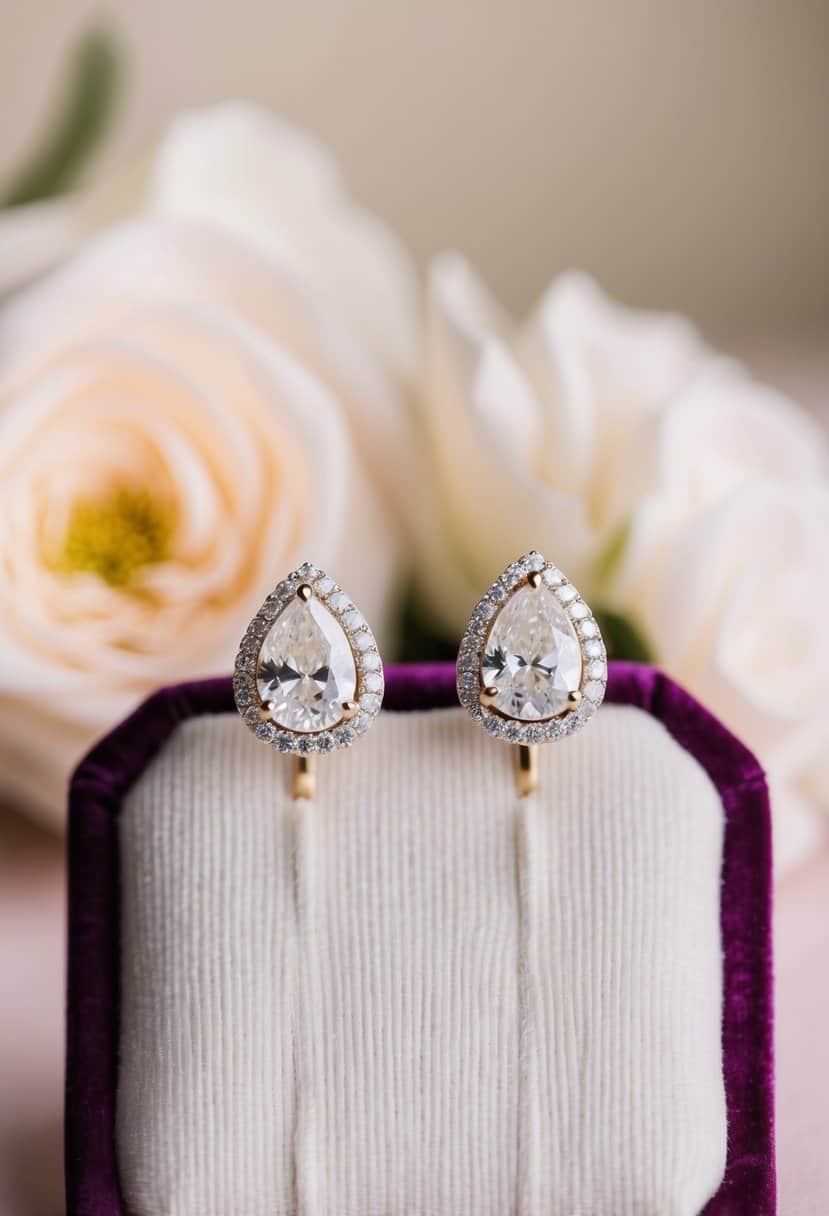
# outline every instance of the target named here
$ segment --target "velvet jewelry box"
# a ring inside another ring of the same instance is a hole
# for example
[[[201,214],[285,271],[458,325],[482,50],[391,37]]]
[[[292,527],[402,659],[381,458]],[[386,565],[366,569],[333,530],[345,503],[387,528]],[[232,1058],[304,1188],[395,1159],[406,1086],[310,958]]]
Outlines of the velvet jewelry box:
[[[69,940],[66,1101],[66,1187],[68,1216],[116,1216],[128,1212],[119,1167],[116,1117],[123,1050],[119,1040],[122,1024],[122,860],[120,853],[119,814],[125,799],[183,722],[234,712],[229,678],[170,687],[157,693],[92,750],[76,771],[70,791],[69,856]],[[654,719],[708,776],[721,800],[724,822],[720,882],[720,923],[722,958],[722,1068],[727,1126],[724,1176],[718,1190],[703,1209],[707,1216],[774,1216],[773,1091],[770,818],[765,780],[756,760],[713,717],[673,682],[651,668],[617,663],[610,668],[608,702],[637,708]],[[384,712],[436,710],[456,705],[454,668],[449,664],[396,666],[388,668]],[[616,1216],[615,1212],[591,1210],[591,1216]],[[485,746],[504,751],[503,745],[487,742]],[[141,998],[152,1002],[154,994],[148,990]]]

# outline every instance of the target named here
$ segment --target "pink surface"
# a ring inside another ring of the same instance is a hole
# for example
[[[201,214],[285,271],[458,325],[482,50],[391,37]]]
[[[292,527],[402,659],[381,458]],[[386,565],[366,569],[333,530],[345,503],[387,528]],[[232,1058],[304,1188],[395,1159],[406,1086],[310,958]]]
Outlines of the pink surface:
[[[54,1216],[63,1211],[62,1143],[65,895],[63,843],[20,818],[0,809],[0,1213],[4,1216]]]
[[[829,847],[780,885],[777,898],[776,935],[778,1102],[777,1133],[779,1204],[781,1216],[825,1216],[829,1210]]]
[[[9,816],[0,822],[0,1076],[0,1212],[4,1216],[56,1216],[62,1209],[61,1149],[64,893],[61,844]],[[778,1169],[781,1216],[825,1216],[829,1208],[829,891],[829,848],[780,886],[777,899]]]

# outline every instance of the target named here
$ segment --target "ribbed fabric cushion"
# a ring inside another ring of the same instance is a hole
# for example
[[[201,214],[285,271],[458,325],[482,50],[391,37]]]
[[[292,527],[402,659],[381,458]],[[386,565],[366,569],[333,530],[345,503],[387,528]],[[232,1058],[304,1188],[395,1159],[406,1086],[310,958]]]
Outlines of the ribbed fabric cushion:
[[[368,737],[348,752],[320,758],[316,801],[294,804],[287,795],[287,760],[272,753],[230,716],[196,718],[181,725],[129,795],[121,815],[122,991],[117,1131],[121,1185],[133,1216],[508,1216],[694,1216],[717,1188],[725,1168],[726,1126],[721,1059],[720,861],[724,810],[706,774],[651,717],[635,708],[606,706],[583,735],[540,749],[540,791],[525,801],[515,798],[510,749],[488,738],[459,710],[383,715]]]

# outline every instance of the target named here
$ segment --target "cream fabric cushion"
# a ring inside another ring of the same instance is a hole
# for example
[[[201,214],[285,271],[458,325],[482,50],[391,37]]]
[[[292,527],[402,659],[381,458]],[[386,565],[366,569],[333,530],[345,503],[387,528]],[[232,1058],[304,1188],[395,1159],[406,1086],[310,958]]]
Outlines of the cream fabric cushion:
[[[183,723],[131,792],[121,813],[122,999],[117,1142],[123,1191],[132,1216],[681,1216],[697,1214],[721,1181],[727,1146],[721,1058],[720,865],[724,810],[707,776],[654,719],[632,707],[606,706],[582,735],[540,749],[540,791],[523,801],[515,796],[510,748],[485,736],[460,710],[386,714],[357,748],[320,759],[317,800],[294,804],[287,794],[290,762],[259,743],[233,716],[206,717]]]

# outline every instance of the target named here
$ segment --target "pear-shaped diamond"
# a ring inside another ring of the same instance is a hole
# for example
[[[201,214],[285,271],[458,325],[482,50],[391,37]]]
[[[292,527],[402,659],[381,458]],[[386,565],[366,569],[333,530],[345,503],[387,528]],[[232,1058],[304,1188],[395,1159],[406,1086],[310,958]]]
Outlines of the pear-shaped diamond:
[[[526,746],[571,735],[591,720],[604,696],[607,677],[606,654],[597,623],[584,599],[555,564],[534,550],[509,565],[475,606],[460,644],[457,666],[457,699],[492,737]]]
[[[317,732],[332,727],[343,719],[343,703],[354,700],[357,684],[354,655],[343,628],[326,606],[316,596],[305,601],[294,596],[279,614],[265,637],[259,653],[256,671],[257,688],[262,702],[271,704],[271,718],[279,727],[296,732]]]
[[[540,580],[536,587],[526,583],[513,592],[496,616],[485,645],[481,663],[481,683],[484,688],[497,690],[497,695],[488,703],[503,715],[521,721],[536,721],[550,719],[568,709],[568,694],[579,690],[582,678],[582,661],[581,648],[569,615],[555,594]]]

